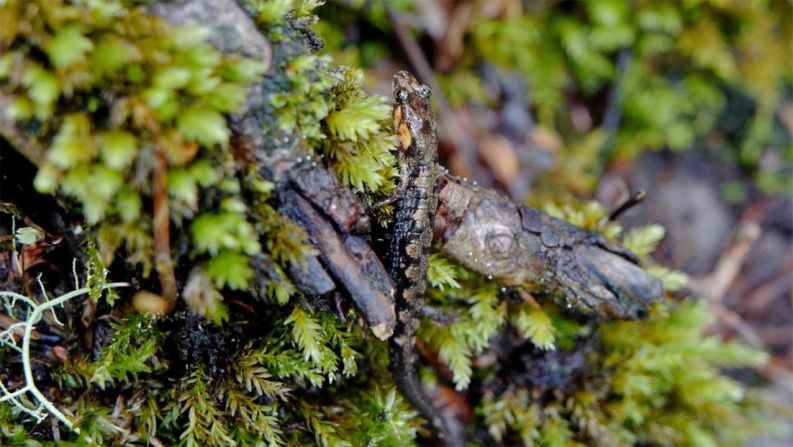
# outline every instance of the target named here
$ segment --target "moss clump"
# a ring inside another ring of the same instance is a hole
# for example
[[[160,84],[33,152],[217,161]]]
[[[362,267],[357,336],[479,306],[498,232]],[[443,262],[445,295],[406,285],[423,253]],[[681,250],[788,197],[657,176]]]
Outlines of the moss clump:
[[[586,445],[741,445],[758,422],[760,415],[752,417],[751,404],[742,387],[719,372],[720,367],[747,367],[761,365],[766,360],[763,355],[732,343],[725,343],[704,334],[709,320],[706,305],[687,303],[674,308],[664,315],[655,314],[646,322],[614,323],[601,326],[597,331],[597,347],[587,346],[588,357],[563,391],[537,387],[541,383],[535,376],[530,387],[502,390],[494,378],[486,379],[483,401],[477,411],[492,437],[507,444],[518,441],[526,445],[539,444],[553,446]],[[579,340],[579,348],[587,343]]]
[[[4,27],[0,40],[4,51],[3,90],[14,97],[9,112],[22,128],[36,126],[36,138],[49,147],[40,159],[35,185],[40,192],[60,192],[77,200],[88,225],[98,225],[99,242],[105,262],[110,265],[119,246],[125,246],[128,261],[141,265],[145,277],[153,265],[153,226],[150,208],[155,194],[152,184],[159,162],[168,178],[166,198],[172,204],[168,218],[179,227],[190,227],[195,244],[192,259],[211,258],[209,271],[217,287],[240,288],[246,286],[253,273],[248,264],[261,248],[244,201],[229,146],[229,131],[223,115],[239,109],[248,87],[259,80],[265,68],[260,62],[220,53],[204,41],[204,34],[193,29],[178,28],[121,1],[104,1],[88,3],[57,1],[4,1],[0,15],[16,26]],[[200,225],[209,221],[215,226]]]

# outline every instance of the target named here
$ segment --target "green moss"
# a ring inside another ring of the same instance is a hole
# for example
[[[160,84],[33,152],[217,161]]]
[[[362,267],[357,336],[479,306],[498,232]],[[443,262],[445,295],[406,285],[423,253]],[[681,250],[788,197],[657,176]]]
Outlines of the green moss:
[[[359,70],[343,69],[341,80],[331,92],[335,107],[325,120],[328,138],[324,141],[321,150],[335,161],[335,169],[340,179],[349,186],[361,191],[386,193],[392,189],[396,162],[392,150],[397,146],[389,121],[391,109],[384,97],[369,96],[363,92],[363,73]]]
[[[113,325],[114,332],[110,343],[103,349],[101,357],[93,364],[94,371],[90,381],[94,383],[101,389],[119,382],[138,381],[138,374],[151,373],[152,369],[151,364],[158,350],[158,345],[162,336],[155,328],[151,319],[145,316],[138,315],[132,317],[123,324]]]
[[[123,2],[110,0],[88,4],[57,1],[31,2],[8,1],[1,7],[4,17],[16,17],[28,26],[8,29],[1,37],[16,65],[5,74],[4,92],[14,95],[16,102],[29,104],[32,114],[16,113],[19,121],[46,120],[40,140],[51,141],[34,184],[43,192],[59,191],[78,200],[88,224],[101,224],[99,240],[106,263],[112,262],[117,246],[124,244],[130,261],[142,264],[146,275],[152,266],[151,217],[147,211],[152,200],[151,182],[157,150],[163,151],[173,175],[169,178],[169,194],[175,202],[170,217],[179,227],[193,219],[199,205],[209,205],[198,198],[209,183],[189,175],[211,161],[227,158],[229,132],[223,115],[240,107],[246,87],[259,80],[265,67],[253,61],[220,54],[203,41],[203,35],[189,29],[180,29]],[[223,249],[234,253],[237,267],[241,256],[251,256],[259,251],[258,242],[243,208],[221,215],[229,220],[236,216],[235,224],[218,227],[213,240],[224,239]],[[199,245],[210,236],[194,230],[198,247],[194,255],[218,253],[218,243]],[[233,165],[215,163],[214,177],[230,179],[235,175]],[[244,275],[233,279],[218,275],[217,283],[237,285],[248,282]],[[190,227],[196,227],[213,217],[214,213],[202,213]],[[216,266],[233,257],[214,260],[214,272],[223,270]],[[238,196],[239,191],[228,191],[228,197]],[[97,96],[100,87],[105,96]],[[104,98],[112,98],[112,106]]]
[[[478,411],[493,437],[500,441],[508,436],[519,437],[526,446],[538,442],[544,445],[578,445],[574,441],[586,441],[584,445],[634,445],[639,444],[672,445],[740,445],[756,423],[746,405],[750,403],[741,387],[720,373],[719,368],[757,366],[765,361],[765,355],[733,343],[723,342],[705,334],[708,323],[707,308],[702,304],[688,303],[673,307],[666,315],[657,315],[644,322],[609,323],[601,326],[597,335],[602,344],[602,354],[590,357],[579,391],[557,393],[552,397],[531,397],[527,389],[516,389],[497,396],[487,393]],[[566,428],[560,432],[549,433],[553,423]]]

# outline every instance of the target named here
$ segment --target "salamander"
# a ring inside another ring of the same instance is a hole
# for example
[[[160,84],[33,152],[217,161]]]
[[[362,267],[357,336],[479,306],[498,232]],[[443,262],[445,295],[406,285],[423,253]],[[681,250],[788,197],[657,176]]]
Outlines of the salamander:
[[[440,413],[426,393],[417,374],[418,355],[415,349],[416,336],[426,287],[425,278],[428,266],[428,259],[433,233],[433,222],[438,201],[437,183],[440,171],[438,163],[436,125],[430,100],[431,92],[429,87],[420,83],[407,71],[400,71],[393,77],[392,92],[394,129],[398,138],[400,182],[392,196],[380,204],[394,203],[394,222],[390,234],[389,251],[387,257],[390,273],[396,284],[395,300],[397,320],[394,333],[389,343],[390,366],[399,390],[413,406],[431,425],[436,436],[443,444],[452,445],[450,433]]]

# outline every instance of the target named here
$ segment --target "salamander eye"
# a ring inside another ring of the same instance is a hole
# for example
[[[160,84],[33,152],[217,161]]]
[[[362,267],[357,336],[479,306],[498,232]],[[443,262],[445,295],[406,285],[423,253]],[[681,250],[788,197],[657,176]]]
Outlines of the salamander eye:
[[[431,89],[426,85],[421,85],[418,89],[418,94],[424,99],[429,99],[431,96]]]
[[[403,89],[400,89],[396,91],[395,95],[395,99],[398,103],[403,104],[407,102],[408,98],[408,94],[407,90]]]

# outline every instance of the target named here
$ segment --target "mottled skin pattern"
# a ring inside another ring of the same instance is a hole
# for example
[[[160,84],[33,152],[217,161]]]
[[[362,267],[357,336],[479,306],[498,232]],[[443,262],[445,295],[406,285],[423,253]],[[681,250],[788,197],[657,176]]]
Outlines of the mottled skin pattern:
[[[428,256],[432,238],[432,225],[437,204],[437,181],[438,177],[436,125],[432,113],[429,87],[420,84],[408,72],[400,71],[393,78],[394,124],[400,143],[399,157],[401,176],[399,185],[393,197],[385,203],[393,200],[395,208],[394,222],[388,254],[391,274],[397,286],[396,301],[397,324],[389,348],[391,368],[399,389],[405,397],[424,418],[430,422],[441,443],[447,444],[451,442],[448,430],[438,410],[433,405],[423,388],[416,371],[418,356],[415,350],[416,336],[425,289],[425,276],[428,266]]]

